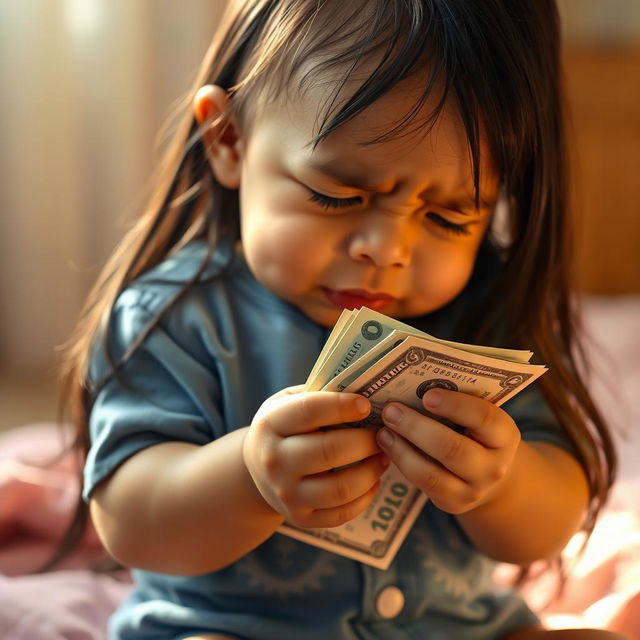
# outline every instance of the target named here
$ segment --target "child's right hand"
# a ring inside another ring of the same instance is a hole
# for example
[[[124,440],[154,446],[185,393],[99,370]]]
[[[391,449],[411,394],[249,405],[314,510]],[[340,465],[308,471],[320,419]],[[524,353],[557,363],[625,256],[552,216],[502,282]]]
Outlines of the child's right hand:
[[[320,429],[324,427],[358,421],[370,413],[370,405],[366,399],[355,394],[335,392],[302,392],[303,385],[285,389],[267,399],[257,412],[245,438],[243,452],[245,464],[261,494],[268,504],[291,524],[307,528],[334,527],[353,519],[368,506],[376,492],[379,478],[389,465],[388,458],[381,453],[372,430],[361,428]]]

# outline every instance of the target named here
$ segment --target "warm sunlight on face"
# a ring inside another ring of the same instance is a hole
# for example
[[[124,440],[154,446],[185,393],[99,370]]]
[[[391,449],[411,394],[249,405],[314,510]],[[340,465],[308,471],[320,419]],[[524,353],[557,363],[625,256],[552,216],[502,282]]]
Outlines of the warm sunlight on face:
[[[240,189],[242,247],[250,269],[265,288],[294,305],[318,324],[332,327],[343,309],[367,306],[394,317],[411,317],[437,310],[457,296],[468,281],[497,196],[497,183],[483,164],[480,211],[475,209],[471,164],[464,129],[453,110],[448,109],[427,137],[413,133],[367,147],[361,143],[389,130],[415,105],[415,84],[405,82],[335,132],[313,151],[308,144],[316,132],[317,106],[324,97],[312,91],[297,105],[268,105],[253,124],[244,149]],[[434,105],[429,100],[418,117],[427,115]]]

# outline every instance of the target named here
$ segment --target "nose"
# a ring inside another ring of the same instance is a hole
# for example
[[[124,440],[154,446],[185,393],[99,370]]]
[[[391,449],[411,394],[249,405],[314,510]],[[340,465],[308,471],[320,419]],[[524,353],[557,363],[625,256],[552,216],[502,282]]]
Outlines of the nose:
[[[370,263],[378,267],[405,267],[410,263],[416,231],[410,219],[404,218],[393,218],[384,214],[368,216],[363,224],[350,238],[348,250],[349,255],[353,260]]]

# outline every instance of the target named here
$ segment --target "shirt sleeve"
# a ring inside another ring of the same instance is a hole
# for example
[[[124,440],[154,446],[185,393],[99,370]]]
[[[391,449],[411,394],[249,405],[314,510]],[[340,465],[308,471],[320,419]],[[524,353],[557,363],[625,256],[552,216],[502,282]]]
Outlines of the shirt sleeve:
[[[557,445],[578,457],[578,453],[570,438],[564,431],[551,410],[539,387],[538,383],[534,382],[501,406],[511,416],[520,430],[522,439],[526,441],[543,441]]]
[[[96,343],[90,363],[90,379],[98,389],[89,417],[90,447],[84,469],[83,499],[88,500],[95,486],[132,455],[149,446],[170,441],[182,441],[200,445],[208,443],[223,433],[223,422],[220,410],[220,383],[215,368],[207,365],[197,348],[195,336],[192,344],[182,338],[179,343],[162,325],[158,325],[117,371],[112,373],[101,344]],[[154,317],[154,313],[141,304],[139,298],[126,292],[119,301],[111,318],[109,336],[109,348],[112,360],[116,362],[127,352]]]

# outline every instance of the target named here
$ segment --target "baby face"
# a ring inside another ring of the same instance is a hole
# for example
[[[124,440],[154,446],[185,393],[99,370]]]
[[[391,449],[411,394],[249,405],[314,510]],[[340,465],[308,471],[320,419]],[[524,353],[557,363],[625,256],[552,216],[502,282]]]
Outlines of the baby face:
[[[414,106],[419,86],[407,80],[336,131],[313,150],[308,144],[316,132],[318,107],[324,101],[320,89],[310,91],[298,104],[268,105],[253,123],[244,150],[239,188],[242,246],[247,263],[259,282],[276,295],[300,309],[308,318],[324,326],[333,326],[343,309],[366,306],[397,318],[415,317],[438,309],[458,296],[468,281],[495,204],[498,185],[487,163],[482,166],[481,209],[475,209],[471,160],[463,127],[454,110],[447,109],[427,136],[416,132],[367,146],[362,143],[390,130]],[[417,119],[425,118],[435,104],[427,101]]]

